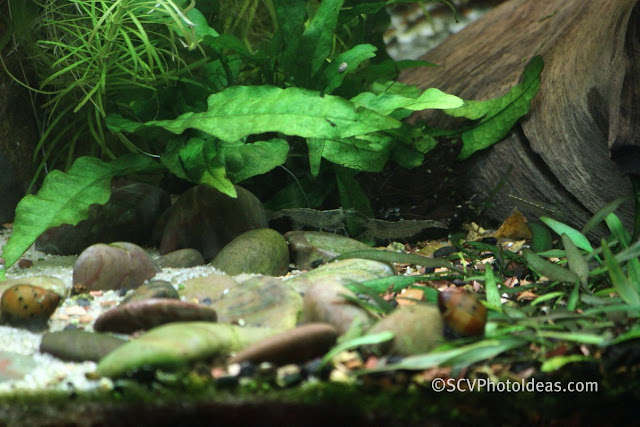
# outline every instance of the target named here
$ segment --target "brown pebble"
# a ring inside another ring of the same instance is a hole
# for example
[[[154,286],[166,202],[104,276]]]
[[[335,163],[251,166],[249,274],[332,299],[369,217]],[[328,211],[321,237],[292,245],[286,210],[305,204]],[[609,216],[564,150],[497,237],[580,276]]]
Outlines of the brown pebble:
[[[100,290],[89,291],[89,295],[93,297],[98,297],[103,295],[103,291],[101,290]]]
[[[29,268],[33,266],[33,261],[27,259],[21,258],[18,262],[18,266],[19,268],[24,269]]]
[[[338,336],[337,330],[328,323],[309,323],[267,338],[247,347],[234,356],[228,363],[239,363],[245,361],[250,361],[254,363],[267,362],[282,365],[303,362],[324,354],[333,346]]]

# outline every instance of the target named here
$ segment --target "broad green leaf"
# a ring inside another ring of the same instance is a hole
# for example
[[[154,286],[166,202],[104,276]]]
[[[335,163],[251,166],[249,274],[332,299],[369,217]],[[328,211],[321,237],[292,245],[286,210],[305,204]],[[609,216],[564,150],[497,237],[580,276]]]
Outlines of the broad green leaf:
[[[308,78],[315,75],[329,56],[330,56],[333,46],[335,31],[340,10],[344,0],[325,0],[322,1],[301,37],[298,53],[299,57],[299,67],[302,73],[297,75]]]
[[[584,362],[592,362],[594,358],[590,356],[578,355],[570,355],[568,356],[559,356],[553,357],[545,361],[540,368],[541,372],[550,372],[558,370],[564,366],[569,363]]]
[[[394,142],[392,136],[381,134],[372,134],[357,138],[332,139],[326,138],[311,138],[307,139],[307,145],[309,149],[311,172],[316,176],[319,170],[321,158],[325,158],[335,164],[356,170],[370,172],[378,172],[382,171],[389,157]]]
[[[463,146],[458,156],[459,161],[466,159],[476,152],[486,148],[504,138],[517,121],[529,111],[531,102],[537,93],[540,85],[540,74],[543,68],[543,62],[541,56],[534,56],[525,69],[520,83],[512,88],[507,94],[499,98],[486,101],[468,101],[461,107],[447,111],[453,117],[465,117],[479,122],[467,130],[463,131],[461,135]]]
[[[620,265],[613,256],[604,239],[602,239],[602,248],[604,256],[605,265],[607,266],[609,276],[615,289],[622,299],[625,302],[630,305],[640,305],[640,297],[637,286],[632,283],[624,274]]]
[[[501,300],[500,295],[494,274],[491,266],[487,264],[485,267],[485,289],[487,301],[490,306],[498,311],[501,311]]]
[[[88,217],[89,207],[93,204],[104,204],[109,200],[111,192],[110,182],[113,177],[135,173],[150,172],[160,169],[158,163],[146,156],[135,154],[128,154],[110,162],[104,162],[96,158],[88,157],[79,157],[67,173],[55,170],[47,175],[39,192],[35,195],[27,195],[17,205],[12,235],[1,253],[7,268],[15,263],[43,232],[51,228],[64,224],[74,225]]]
[[[208,23],[205,17],[199,10],[194,8],[189,11],[186,16],[196,25],[192,27],[200,42],[206,36],[214,37],[218,37],[220,34],[208,25]]]
[[[523,252],[528,266],[539,274],[539,275],[547,277],[549,280],[553,281],[573,283],[578,280],[578,276],[573,272],[558,265],[545,260],[529,249],[525,249]]]
[[[219,149],[224,160],[224,164],[229,178],[232,182],[237,183],[254,176],[266,173],[278,166],[282,165],[286,161],[289,150],[289,145],[285,139],[275,138],[267,141],[258,141],[250,144],[240,143],[220,143]]]
[[[279,62],[279,66],[283,67],[287,75],[294,75],[293,68],[297,62],[297,51],[301,36],[305,28],[304,24],[306,17],[306,0],[290,0],[286,2],[273,2],[273,7],[275,12],[278,29],[272,39],[269,47],[270,55],[275,61]]]
[[[269,86],[233,86],[208,98],[208,111],[199,113],[186,113],[172,120],[160,120],[143,123],[134,122],[117,115],[107,116],[107,126],[114,132],[134,132],[148,126],[159,126],[177,135],[190,128],[200,130],[224,141],[237,141],[248,135],[270,132],[280,132],[285,134],[313,138],[346,138],[401,126],[400,122],[392,118],[383,116],[367,109],[356,110],[353,104],[339,97],[328,95],[321,97],[318,92],[293,87],[286,89]]]
[[[613,212],[623,203],[629,199],[629,197],[621,197],[609,203],[595,213],[585,224],[581,231],[583,235],[587,235],[590,231],[601,223],[609,214]]]
[[[542,221],[552,230],[559,235],[566,234],[570,240],[571,239],[575,246],[588,252],[589,253],[593,253],[593,248],[591,244],[587,238],[579,231],[572,227],[551,218],[542,216],[540,219]]]
[[[358,106],[362,106],[384,115],[388,115],[399,109],[404,109],[412,111],[419,111],[427,109],[443,109],[454,108],[463,105],[463,101],[459,98],[453,95],[446,94],[438,89],[433,88],[425,90],[418,98],[412,98],[386,92],[376,95],[370,92],[364,92],[349,100]]]
[[[549,230],[545,226],[535,223],[530,222],[526,224],[532,233],[531,246],[532,250],[537,253],[544,252],[552,249],[553,245],[552,236]]]
[[[331,63],[323,70],[319,79],[319,84],[315,86],[325,94],[331,94],[337,88],[341,86],[347,74],[354,70],[364,61],[375,56],[376,47],[368,44],[362,44],[356,46],[349,50],[342,53],[333,59]]]
[[[589,267],[587,261],[579,250],[574,244],[572,240],[565,234],[563,233],[561,237],[566,252],[568,268],[576,274],[584,288],[588,290]]]
[[[394,292],[398,292],[408,287],[415,282],[425,280],[422,276],[392,276],[378,279],[374,279],[359,283],[360,284],[378,293],[384,293],[390,289]]]
[[[170,151],[161,157],[162,162],[167,166],[169,170],[177,176],[195,183],[200,183],[205,184],[217,189],[223,193],[233,197],[237,196],[233,183],[227,178],[227,173],[221,157],[218,152],[216,145],[216,141],[210,139],[196,138],[190,138],[188,142],[175,151]]]

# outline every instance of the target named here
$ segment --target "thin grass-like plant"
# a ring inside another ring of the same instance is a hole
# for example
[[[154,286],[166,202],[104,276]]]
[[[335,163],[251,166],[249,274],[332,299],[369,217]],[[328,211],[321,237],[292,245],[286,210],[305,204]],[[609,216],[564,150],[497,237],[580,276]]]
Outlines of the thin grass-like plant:
[[[35,0],[39,13],[33,28],[14,28],[14,31],[31,32],[36,36],[32,44],[24,47],[35,70],[40,71],[38,87],[29,88],[46,98],[40,104],[44,112],[43,127],[33,158],[38,164],[31,186],[37,182],[43,171],[54,168],[68,169],[78,155],[86,154],[113,159],[124,151],[143,151],[129,140],[112,136],[105,128],[104,119],[114,107],[119,95],[133,89],[147,89],[153,91],[160,87],[173,84],[179,76],[193,68],[185,61],[183,52],[193,50],[197,47],[193,24],[186,15],[195,6],[193,1],[189,4],[183,0]],[[18,2],[13,1],[14,8],[19,7]]]

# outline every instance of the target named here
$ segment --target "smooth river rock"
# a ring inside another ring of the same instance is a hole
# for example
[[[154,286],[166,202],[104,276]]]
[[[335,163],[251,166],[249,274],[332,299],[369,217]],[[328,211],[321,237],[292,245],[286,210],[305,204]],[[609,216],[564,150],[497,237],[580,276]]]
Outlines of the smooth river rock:
[[[212,260],[222,248],[243,232],[259,228],[267,228],[268,224],[264,208],[256,196],[242,187],[236,186],[237,198],[230,197],[209,186],[203,184],[192,188],[181,195],[175,203],[165,211],[156,224],[153,234],[153,242],[158,246],[160,254],[165,254],[179,249],[188,248],[196,249],[204,256],[205,260]]]
[[[394,338],[390,341],[379,344],[377,350],[383,353],[404,356],[427,353],[444,342],[444,323],[438,307],[432,305],[419,304],[408,306],[401,306],[368,330],[370,334],[390,331],[394,333]]]
[[[205,263],[204,258],[200,252],[191,248],[186,248],[174,251],[161,256],[155,260],[158,266],[162,268],[188,268],[206,264]]]
[[[115,378],[124,376],[141,369],[176,369],[199,360],[205,360],[217,356],[223,356],[247,347],[252,344],[274,334],[279,331],[267,328],[244,327],[208,322],[185,322],[169,324],[154,328],[136,339],[128,342],[114,350],[99,361],[96,370],[96,375]]]
[[[24,284],[17,284],[5,290],[0,298],[0,321],[18,327],[23,327],[28,329],[37,330],[45,328],[49,319],[57,307],[61,300],[60,295],[52,291],[35,286]]]
[[[339,333],[334,327],[325,323],[309,323],[266,338],[242,350],[230,359],[229,363],[239,363],[247,361],[257,364],[263,362],[269,362],[279,365],[294,363],[302,363],[325,354],[336,342]]]
[[[76,294],[94,290],[107,290],[134,289],[141,285],[144,281],[152,278],[160,270],[146,252],[137,245],[126,242],[117,242],[109,245],[101,244],[93,245],[83,251],[75,263],[73,271],[73,289]]]
[[[177,322],[208,321],[213,323],[218,319],[215,309],[201,305],[189,303],[174,299],[160,298],[153,298],[120,305],[105,312],[97,318],[93,326],[95,331],[130,334],[136,331],[145,330],[168,323]]]
[[[234,276],[243,273],[259,274],[273,276],[281,276],[287,272],[289,264],[289,250],[286,239],[277,231],[267,228],[247,231],[236,237],[219,252],[213,260],[210,265],[230,275]]]

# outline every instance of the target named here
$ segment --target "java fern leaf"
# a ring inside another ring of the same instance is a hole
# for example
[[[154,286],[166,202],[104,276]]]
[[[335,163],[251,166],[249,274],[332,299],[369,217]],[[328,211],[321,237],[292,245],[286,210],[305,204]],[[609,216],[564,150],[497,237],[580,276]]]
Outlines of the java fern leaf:
[[[319,92],[294,87],[283,89],[271,86],[233,86],[208,98],[208,110],[204,112],[183,114],[172,120],[159,120],[142,123],[131,121],[117,115],[107,116],[107,125],[112,132],[135,132],[149,126],[159,126],[177,135],[188,129],[197,129],[224,141],[235,142],[248,135],[275,132],[303,137],[310,137],[340,139],[400,127],[400,121],[387,117],[365,108],[356,109],[352,103],[340,97],[328,95],[320,96]]]
[[[135,173],[152,171],[159,167],[155,161],[148,157],[137,154],[130,154],[109,162],[105,162],[93,157],[80,157],[74,163],[68,173],[55,170],[47,175],[39,192],[35,195],[28,195],[21,200],[16,209],[16,214],[11,237],[3,249],[2,253],[7,269],[22,256],[42,233],[51,228],[64,224],[74,225],[88,217],[89,207],[93,204],[104,204],[109,200],[111,191],[110,185],[112,177]]]

